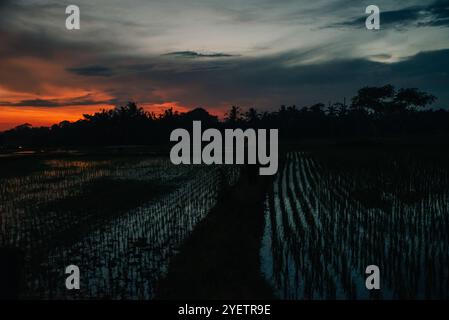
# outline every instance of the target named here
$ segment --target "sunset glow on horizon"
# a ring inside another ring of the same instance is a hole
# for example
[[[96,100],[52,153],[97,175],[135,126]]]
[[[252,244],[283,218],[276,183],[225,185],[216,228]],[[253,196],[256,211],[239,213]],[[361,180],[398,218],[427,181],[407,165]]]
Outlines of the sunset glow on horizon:
[[[74,122],[83,118],[83,114],[93,114],[104,109],[107,110],[115,108],[115,106],[107,105],[93,105],[91,106],[68,106],[63,108],[29,107],[21,107],[20,109],[13,107],[2,107],[0,110],[0,131],[4,131],[26,123],[30,124],[34,127],[49,127],[64,121]],[[142,106],[147,112],[153,112],[157,115],[163,112],[162,105],[148,106]],[[173,106],[174,111],[185,112],[187,108],[179,108]]]
[[[55,124],[58,124],[63,121],[75,122],[83,118],[83,114],[93,114],[102,110],[108,110],[116,108],[112,105],[74,105],[57,108],[47,107],[35,107],[25,106],[18,108],[9,106],[2,106],[0,109],[0,131],[5,131],[24,124],[29,124],[35,127],[49,127]],[[175,112],[183,113],[193,110],[190,108],[184,107],[175,102],[157,104],[137,104],[146,111],[152,113],[157,116],[161,114],[166,110],[171,108]],[[214,110],[211,114],[223,118],[225,111],[221,111]]]
[[[74,122],[83,118],[83,114],[92,114],[99,111],[102,109],[111,109],[115,106],[93,105],[95,106],[68,106],[63,108],[33,107],[23,107],[19,108],[13,107],[2,107],[0,110],[0,131],[7,130],[26,123],[30,124],[34,127],[39,127],[44,126],[48,127],[61,122],[66,121]]]

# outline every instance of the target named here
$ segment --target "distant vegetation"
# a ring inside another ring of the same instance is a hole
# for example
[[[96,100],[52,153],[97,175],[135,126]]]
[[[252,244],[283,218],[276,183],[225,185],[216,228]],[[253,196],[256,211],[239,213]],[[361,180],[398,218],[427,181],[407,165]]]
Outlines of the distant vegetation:
[[[109,145],[147,145],[166,144],[169,140],[169,134],[175,128],[191,128],[193,120],[201,120],[204,127],[228,128],[227,127],[279,128],[281,139],[295,141],[305,138],[357,138],[372,137],[376,138],[402,136],[439,135],[449,134],[449,112],[443,109],[435,110],[427,108],[437,100],[435,96],[414,88],[396,90],[391,84],[380,87],[365,87],[359,90],[357,95],[353,97],[350,103],[342,102],[324,104],[320,103],[305,107],[289,106],[281,106],[277,111],[261,113],[254,108],[245,110],[236,106],[231,107],[225,119],[221,120],[200,108],[182,114],[167,108],[161,116],[146,111],[135,103],[131,102],[124,106],[109,110],[103,110],[92,115],[85,114],[82,120],[74,122],[63,121],[50,127],[35,128],[28,124],[24,124],[0,134],[0,146],[7,147],[27,146],[31,147]]]

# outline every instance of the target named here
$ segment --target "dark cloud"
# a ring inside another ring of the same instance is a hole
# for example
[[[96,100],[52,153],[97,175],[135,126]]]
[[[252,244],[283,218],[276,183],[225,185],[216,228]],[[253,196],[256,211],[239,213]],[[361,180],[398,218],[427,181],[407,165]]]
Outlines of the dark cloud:
[[[74,68],[67,68],[66,70],[72,73],[82,76],[88,76],[105,77],[109,77],[113,75],[114,74],[113,70],[107,67],[99,65],[93,65],[91,66],[82,67]]]
[[[419,26],[425,25],[432,26],[442,26],[449,27],[449,1],[445,0],[439,0],[441,1],[437,1],[431,6],[428,9],[433,18],[431,21],[423,22],[419,22]]]
[[[143,63],[141,64],[134,64],[121,66],[121,69],[124,70],[134,72],[141,72],[148,71],[154,69],[156,65],[153,63]]]
[[[84,96],[80,97],[68,99],[42,99],[22,100],[18,102],[0,101],[0,106],[29,107],[49,107],[47,108],[58,107],[72,106],[74,105],[78,106],[103,104],[108,105],[114,105],[118,103],[115,99],[107,100],[100,101],[87,98],[90,96]]]
[[[449,50],[424,52],[400,62],[392,63],[384,63],[372,61],[365,59],[345,59],[335,60],[324,63],[306,65],[302,64],[292,64],[297,53],[274,55],[270,57],[249,59],[238,59],[217,71],[210,69],[199,71],[195,68],[183,71],[156,71],[150,74],[156,81],[156,87],[171,86],[182,89],[172,96],[176,101],[183,101],[190,105],[214,106],[226,104],[240,104],[245,106],[274,107],[280,104],[293,104],[304,105],[320,101],[333,101],[342,100],[345,96],[349,98],[361,87],[369,85],[381,85],[388,83],[403,87],[417,87],[430,92],[438,96],[440,105],[444,107],[449,105],[449,95],[446,88],[449,81]]]
[[[449,1],[445,0],[438,0],[427,6],[416,6],[408,7],[396,10],[386,11],[381,11],[381,26],[394,27],[398,28],[411,27],[439,26],[444,27],[449,27]],[[355,18],[351,20],[331,25],[330,27],[348,27],[365,28],[365,24],[366,16]]]
[[[200,53],[193,51],[180,51],[176,52],[171,52],[164,55],[170,56],[174,56],[190,58],[216,58],[233,57],[234,55],[222,53]]]
[[[375,54],[377,55],[373,55],[369,56],[369,58],[374,59],[383,60],[387,60],[392,58],[393,57],[389,54]]]

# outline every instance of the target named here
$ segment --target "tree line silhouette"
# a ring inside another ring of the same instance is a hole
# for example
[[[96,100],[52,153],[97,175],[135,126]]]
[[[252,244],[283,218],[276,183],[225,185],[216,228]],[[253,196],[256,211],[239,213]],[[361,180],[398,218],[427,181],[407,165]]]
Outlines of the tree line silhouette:
[[[204,128],[212,127],[220,129],[231,128],[279,128],[280,139],[286,141],[297,141],[308,138],[376,138],[406,136],[410,137],[444,135],[449,134],[449,112],[443,109],[436,110],[427,108],[437,100],[435,96],[415,88],[397,89],[392,84],[379,87],[363,87],[348,105],[346,101],[326,104],[319,103],[299,108],[295,105],[287,106],[283,105],[278,110],[270,112],[260,112],[254,108],[250,108],[245,111],[240,107],[232,106],[222,121],[200,107],[184,114],[169,108],[159,115],[146,111],[133,102],[111,110],[103,110],[94,114],[84,114],[82,119],[75,122],[64,121],[49,127],[33,127],[28,123],[0,133],[0,146],[7,147],[27,146],[32,147],[73,146],[124,145],[152,145],[167,144],[172,130],[176,128],[191,129],[193,120],[201,120]]]

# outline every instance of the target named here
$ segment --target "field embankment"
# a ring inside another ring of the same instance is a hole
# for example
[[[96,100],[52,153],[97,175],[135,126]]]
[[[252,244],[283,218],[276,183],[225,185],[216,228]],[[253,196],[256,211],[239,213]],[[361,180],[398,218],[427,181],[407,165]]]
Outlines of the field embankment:
[[[180,248],[180,252],[172,261],[167,276],[160,284],[156,294],[156,299],[269,299],[274,298],[272,291],[261,274],[260,259],[259,255],[264,221],[263,209],[265,193],[271,178],[257,176],[258,168],[245,168],[237,186],[226,192],[204,221],[199,224],[191,235]]]

